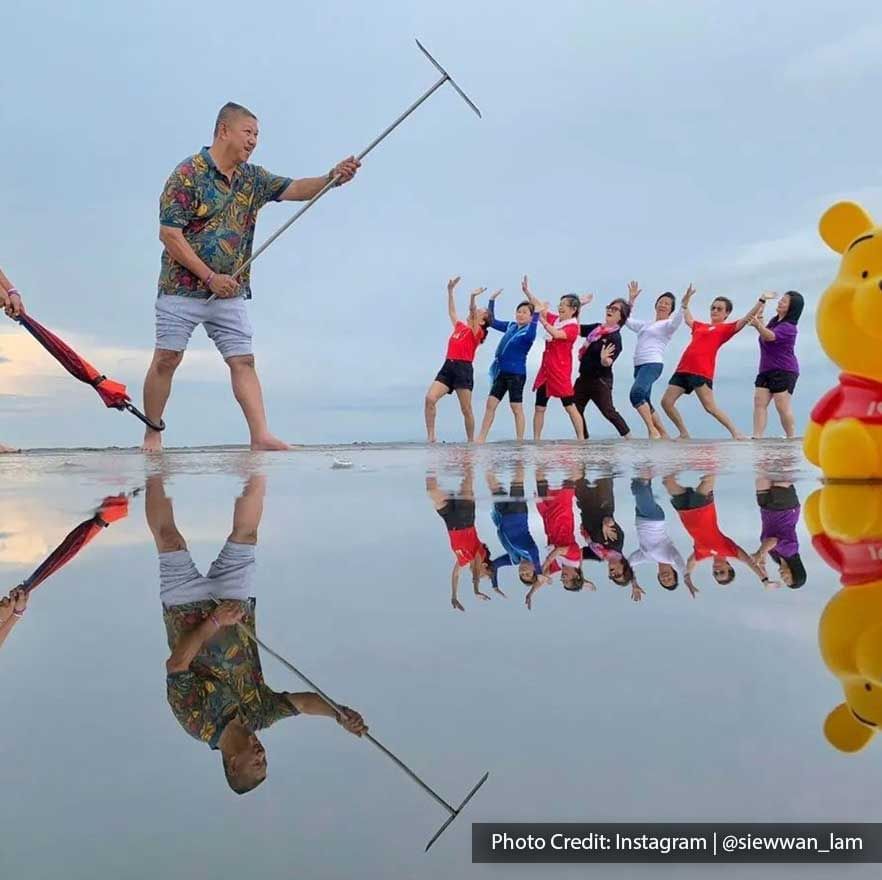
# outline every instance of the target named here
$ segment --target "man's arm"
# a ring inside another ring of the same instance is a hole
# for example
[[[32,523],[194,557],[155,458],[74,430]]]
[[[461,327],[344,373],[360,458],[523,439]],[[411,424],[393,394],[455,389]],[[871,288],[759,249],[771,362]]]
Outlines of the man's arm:
[[[361,164],[353,155],[336,164],[331,171],[322,176],[293,180],[277,199],[281,201],[307,201],[313,198],[328,184],[336,177],[340,178],[334,186],[340,186],[352,180]]]
[[[214,273],[208,265],[203,262],[187,241],[181,228],[170,226],[160,226],[159,238],[171,258],[184,267],[203,282],[211,293],[218,298],[231,298],[236,296],[239,286],[239,282],[231,276]]]
[[[244,611],[241,605],[235,602],[225,602],[218,606],[217,610],[199,626],[181,636],[166,663],[167,674],[174,674],[187,671],[193,661],[207,641],[224,626],[234,625],[240,621],[244,615]]]
[[[343,715],[339,715],[329,704],[316,693],[310,692],[302,693],[284,693],[284,697],[298,712],[307,715],[335,718],[340,725],[349,732],[360,737],[369,730],[360,713],[347,706],[340,705]]]

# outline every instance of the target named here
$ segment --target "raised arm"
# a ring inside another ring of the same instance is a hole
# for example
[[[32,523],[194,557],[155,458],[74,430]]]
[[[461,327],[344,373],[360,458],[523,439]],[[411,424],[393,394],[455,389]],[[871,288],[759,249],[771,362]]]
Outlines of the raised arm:
[[[448,303],[448,312],[450,320],[453,326],[457,324],[459,319],[456,310],[455,297],[454,295],[456,286],[460,280],[460,276],[456,276],[449,280],[447,285]]]
[[[547,311],[549,307],[547,303],[543,302],[533,295],[529,288],[528,278],[525,274],[523,278],[521,288],[525,297],[533,306],[536,312],[541,315],[543,312]]]
[[[544,311],[539,313],[539,320],[544,328],[553,339],[567,339],[567,335],[565,331],[557,328],[549,321]]]
[[[761,314],[766,303],[777,298],[778,294],[771,292],[763,292],[760,296],[757,302],[746,315],[739,319],[736,323],[738,332],[747,324],[751,322],[753,318]]]
[[[477,335],[479,324],[477,316],[477,298],[486,291],[485,287],[473,289],[470,295],[468,318],[468,322],[473,334]]]
[[[692,328],[694,321],[690,308],[691,301],[696,291],[690,283],[685,293],[681,304],[681,308],[683,319],[688,327]]]
[[[502,294],[502,289],[498,289],[489,297],[488,304],[488,314],[491,327],[501,332],[506,332],[508,328],[508,323],[498,320],[495,315],[495,300]]]
[[[767,327],[764,322],[761,314],[756,314],[747,322],[756,329],[761,339],[770,342],[774,341],[777,338],[775,332]]]

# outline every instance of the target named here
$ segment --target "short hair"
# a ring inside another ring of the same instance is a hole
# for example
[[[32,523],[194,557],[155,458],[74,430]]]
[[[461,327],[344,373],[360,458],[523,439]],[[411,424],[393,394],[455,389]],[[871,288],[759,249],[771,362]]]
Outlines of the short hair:
[[[572,572],[573,576],[572,584],[568,585],[565,581],[562,584],[564,588],[569,591],[581,591],[584,584],[584,576],[580,568],[567,566],[566,570]]]
[[[657,577],[658,582],[661,587],[670,591],[677,589],[679,582],[679,577],[678,573],[675,568],[673,571],[674,581],[670,586],[667,585],[662,582],[660,573]]]
[[[265,781],[265,776],[261,779],[251,782],[244,783],[237,780],[232,776],[229,762],[226,756],[222,754],[222,762],[225,775],[228,784],[231,790],[238,795],[242,795],[251,791]]]
[[[576,316],[579,315],[581,304],[579,298],[572,294],[566,294],[560,297],[560,301],[569,305],[574,311]]]
[[[234,102],[227,102],[220,110],[217,117],[214,130],[214,137],[218,136],[221,124],[228,124],[233,117],[238,115],[242,115],[257,119],[255,114],[242,105]]]
[[[617,586],[626,586],[632,582],[634,578],[633,568],[624,556],[621,560],[623,568],[621,575],[617,577],[610,574],[610,578]]]
[[[667,298],[671,300],[672,312],[676,307],[676,297],[671,291],[666,291],[657,297],[656,302],[656,306],[660,300]]]
[[[516,311],[523,307],[527,307],[531,314],[535,314],[535,309],[534,305],[530,302],[525,300],[519,303],[516,309]]]
[[[538,580],[539,575],[535,572],[531,575],[526,575],[522,573],[519,573],[519,580],[524,584],[530,586],[534,585]]]
[[[733,566],[727,562],[727,570],[723,578],[718,577],[716,572],[714,572],[714,578],[719,585],[729,585],[735,578],[736,573]]]
[[[631,309],[631,305],[625,300],[621,298],[615,298],[609,305],[618,305],[620,309],[619,316],[619,326],[623,326],[630,317]]]
[[[732,300],[727,297],[723,296],[716,296],[711,302],[722,302],[726,310],[727,315],[731,313],[734,307]]]

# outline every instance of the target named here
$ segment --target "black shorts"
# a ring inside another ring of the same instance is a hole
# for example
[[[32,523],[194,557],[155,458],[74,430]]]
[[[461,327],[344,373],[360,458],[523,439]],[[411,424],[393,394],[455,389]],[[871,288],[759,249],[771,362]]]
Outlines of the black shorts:
[[[800,506],[800,502],[794,486],[772,486],[767,490],[759,491],[756,496],[758,505],[761,509],[773,511],[791,510]]]
[[[496,377],[491,388],[489,395],[501,401],[508,392],[510,403],[523,403],[523,393],[526,380],[526,375],[507,372],[500,372]]]
[[[696,389],[705,386],[711,389],[713,388],[713,380],[707,378],[699,375],[685,372],[675,372],[670,378],[668,384],[682,388],[687,395],[692,393]]]
[[[758,374],[755,381],[755,387],[767,389],[772,394],[787,392],[793,395],[799,374],[791,371],[779,370],[770,370]]]
[[[460,530],[472,527],[475,523],[476,504],[474,500],[455,498],[450,497],[446,502],[444,506],[437,511],[444,521],[448,531]]]
[[[671,503],[674,509],[678,511],[682,511],[700,509],[713,503],[714,499],[713,491],[708,495],[699,492],[692,488],[687,488],[685,492],[671,497]]]
[[[474,385],[474,371],[472,362],[447,359],[434,379],[448,387],[448,394],[460,389],[472,390]]]
[[[545,383],[536,390],[535,406],[543,408],[547,407],[549,401],[549,397],[547,393],[547,385]],[[560,397],[560,399],[563,407],[571,406],[575,404],[575,396]]]

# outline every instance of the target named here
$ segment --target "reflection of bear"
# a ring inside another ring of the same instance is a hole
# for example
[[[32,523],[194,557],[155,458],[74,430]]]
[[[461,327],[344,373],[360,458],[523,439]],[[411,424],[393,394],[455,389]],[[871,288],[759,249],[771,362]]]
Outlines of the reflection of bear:
[[[882,723],[882,487],[869,484],[832,484],[819,489],[809,497],[804,509],[806,526],[812,535],[815,548],[824,560],[841,575],[842,588],[827,604],[819,624],[819,643],[824,663],[841,682],[846,700],[828,715],[824,727],[826,737],[838,750],[856,752],[867,744]]]
[[[816,322],[819,338],[826,353],[843,371],[838,386],[821,398],[812,412],[804,443],[806,457],[821,468],[828,478],[861,479],[882,477],[882,231],[859,204],[840,202],[832,206],[820,220],[820,235],[834,251],[843,255],[838,275],[820,299]]]

